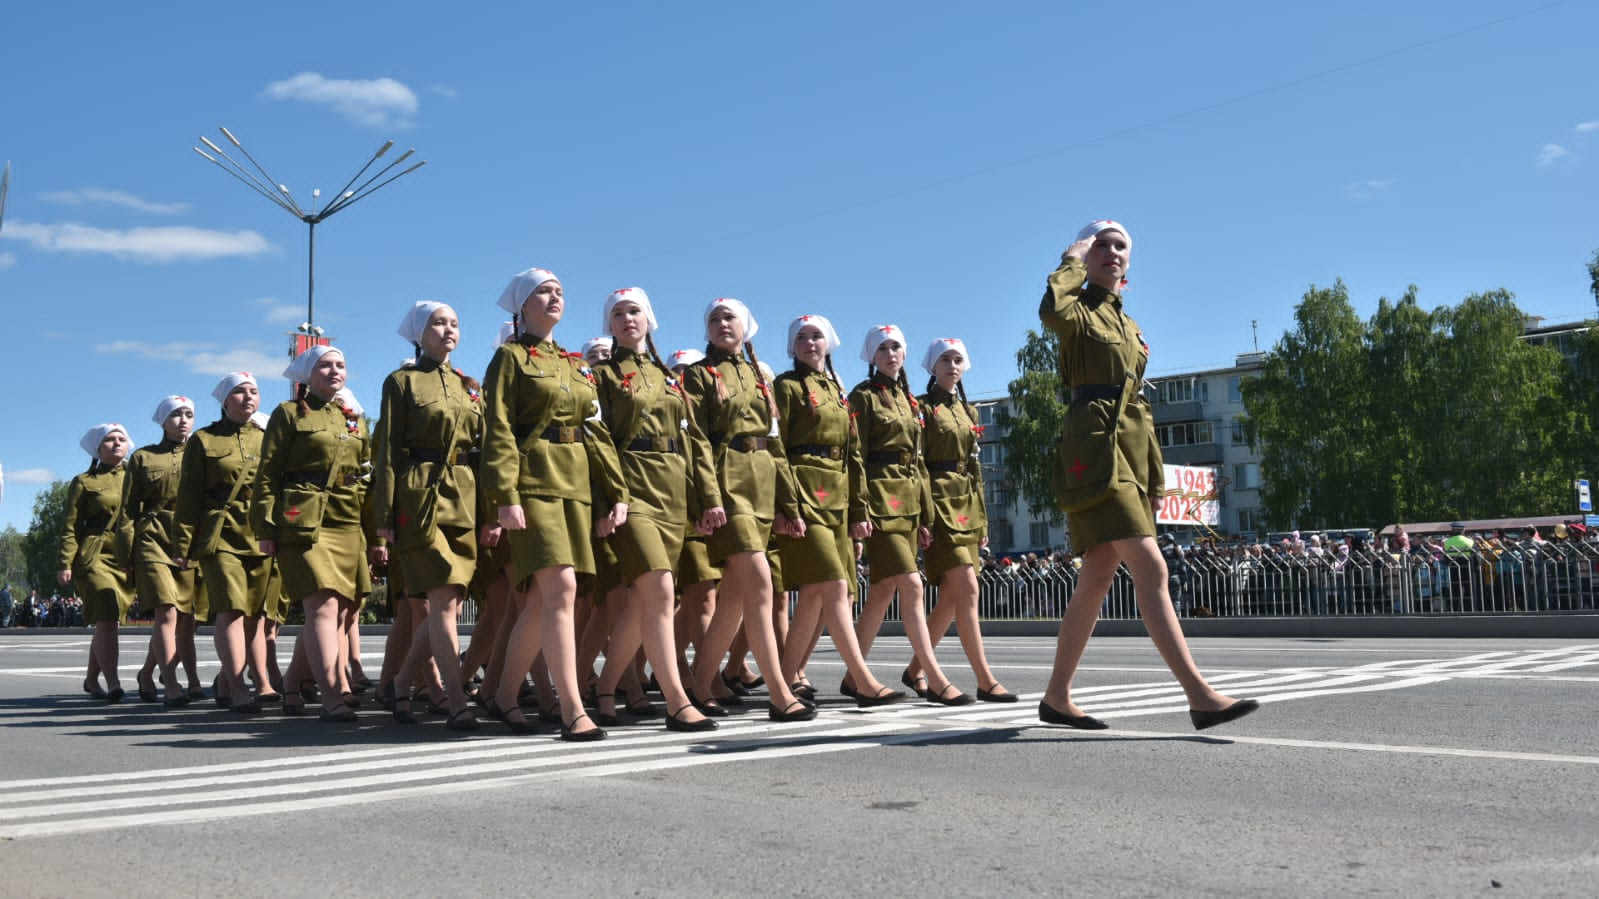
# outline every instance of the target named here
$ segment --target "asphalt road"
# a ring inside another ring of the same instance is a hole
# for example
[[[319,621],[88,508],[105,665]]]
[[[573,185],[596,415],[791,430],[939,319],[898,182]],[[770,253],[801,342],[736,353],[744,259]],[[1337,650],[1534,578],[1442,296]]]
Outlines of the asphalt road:
[[[1078,682],[1078,702],[1113,728],[1091,733],[1038,725],[1034,712],[1054,647],[1048,638],[990,638],[990,659],[1023,703],[949,708],[918,703],[862,712],[826,691],[821,716],[808,724],[772,725],[755,713],[733,717],[711,737],[667,733],[657,721],[618,728],[602,744],[567,745],[547,735],[515,738],[490,722],[474,737],[449,737],[439,717],[406,729],[370,707],[350,726],[268,714],[247,720],[205,704],[178,711],[131,701],[109,707],[79,693],[88,637],[0,632],[0,896],[623,895],[1571,896],[1599,895],[1598,642],[1571,640],[1201,638],[1191,644],[1216,685],[1266,704],[1254,717],[1198,735],[1190,728],[1183,699],[1145,638],[1096,637]],[[881,678],[892,683],[909,654],[903,639],[884,638],[872,657]],[[824,647],[810,673],[827,690],[843,668]],[[959,684],[975,689],[953,639],[939,653]],[[124,663],[142,657],[144,637],[125,637]],[[206,680],[216,670],[204,646]]]

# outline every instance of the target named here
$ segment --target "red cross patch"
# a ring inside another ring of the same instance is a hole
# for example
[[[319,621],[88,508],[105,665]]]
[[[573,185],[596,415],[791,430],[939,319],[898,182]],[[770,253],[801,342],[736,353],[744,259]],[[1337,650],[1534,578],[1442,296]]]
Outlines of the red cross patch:
[[[969,516],[963,515],[957,516],[957,522],[963,525],[969,522]]]
[[[831,494],[823,488],[818,488],[812,493],[815,495],[819,502],[824,501]]]
[[[888,498],[888,503],[892,509],[896,510],[900,509],[904,502],[897,497],[892,496]]]
[[[1070,469],[1072,474],[1079,479],[1083,478],[1083,474],[1086,470],[1086,466],[1079,457],[1074,460],[1073,464]]]
[[[291,522],[299,516],[300,510],[296,506],[291,506],[285,513],[286,516]]]
[[[402,510],[398,514],[396,519],[399,526],[403,528],[409,524],[411,520],[407,514]]]

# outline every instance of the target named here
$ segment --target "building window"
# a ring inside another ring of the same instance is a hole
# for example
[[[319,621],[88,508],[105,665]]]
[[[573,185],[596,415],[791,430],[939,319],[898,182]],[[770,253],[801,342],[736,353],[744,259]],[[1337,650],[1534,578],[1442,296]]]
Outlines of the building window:
[[[1233,446],[1247,446],[1248,444],[1245,423],[1243,419],[1233,420],[1231,427],[1231,442]]]
[[[1030,523],[1029,530],[1030,535],[1029,546],[1033,548],[1047,547],[1049,544],[1049,527],[1047,523],[1035,521]]]
[[[1238,520],[1238,534],[1243,535],[1258,533],[1258,518],[1259,510],[1255,508],[1246,508],[1237,510]]]
[[[989,426],[994,424],[996,404],[983,404],[978,407],[979,424],[983,426]]]
[[[1243,378],[1239,377],[1232,377],[1228,379],[1229,401],[1233,403],[1242,403],[1243,399],[1241,386]]]
[[[1191,402],[1195,400],[1195,381],[1191,379],[1178,379],[1161,382],[1159,386],[1159,402],[1170,404],[1175,403]]]
[[[1007,551],[1012,548],[1011,537],[1011,524],[1006,520],[990,520],[988,528],[989,544],[999,552]]]
[[[1157,426],[1157,435],[1160,446],[1170,447],[1211,444],[1215,442],[1213,423],[1208,421],[1192,421]]]
[[[999,443],[983,443],[979,447],[980,461],[984,466],[997,467],[1004,465],[1004,446]]]
[[[987,480],[985,484],[985,503],[988,508],[997,510],[1007,508],[1010,504],[1010,497],[1002,481],[996,480]]]
[[[1258,463],[1239,463],[1234,465],[1234,481],[1233,485],[1235,489],[1258,489],[1260,485],[1259,467]]]

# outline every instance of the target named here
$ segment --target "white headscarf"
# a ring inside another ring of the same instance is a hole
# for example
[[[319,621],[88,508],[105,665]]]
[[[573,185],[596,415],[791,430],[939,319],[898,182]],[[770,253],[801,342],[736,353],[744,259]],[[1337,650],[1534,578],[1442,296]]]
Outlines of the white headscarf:
[[[258,382],[253,374],[247,371],[235,371],[229,373],[222,378],[213,389],[211,394],[218,403],[225,403],[227,397],[235,389],[241,385],[247,383],[255,385],[259,388]]]
[[[806,325],[814,326],[820,330],[826,343],[826,348],[825,352],[830,354],[841,347],[841,339],[829,319],[822,315],[806,314],[798,316],[789,323],[788,330],[787,353],[790,358],[794,357],[794,346],[799,330]]]
[[[1126,239],[1129,252],[1132,246],[1132,240],[1130,234],[1125,226],[1113,220],[1106,219],[1094,221],[1085,226],[1078,232],[1077,239],[1079,241],[1094,237],[1102,231],[1109,230],[1114,230],[1123,234]]]
[[[250,416],[249,423],[264,431],[268,424],[270,419],[266,412],[258,411]]]
[[[756,335],[759,326],[746,304],[739,300],[725,297],[713,300],[707,307],[704,314],[704,322],[708,335],[711,316],[720,307],[725,307],[733,311],[734,315],[740,319],[744,328],[744,340],[749,341]]]
[[[924,355],[922,366],[929,375],[935,374],[935,366],[940,357],[950,350],[956,350],[961,357],[961,361],[957,368],[962,375],[971,368],[971,361],[964,342],[958,338],[937,338],[931,342]]]
[[[168,417],[181,408],[188,408],[191,412],[195,412],[195,406],[192,400],[185,396],[179,395],[171,395],[161,400],[151,420],[158,425],[163,425]]]
[[[647,333],[652,333],[658,329],[659,325],[649,297],[643,289],[638,287],[627,287],[612,292],[605,301],[602,320],[602,332],[607,335],[614,335],[611,329],[611,316],[615,306],[623,301],[636,303],[644,313],[647,323]]]
[[[675,351],[667,358],[668,366],[674,369],[681,366],[690,366],[704,359],[705,355],[702,351],[691,348],[686,348]]]
[[[598,347],[604,347],[609,350],[613,348],[614,342],[611,337],[597,336],[587,340],[581,345],[580,353],[587,361],[590,351]]]
[[[439,309],[448,306],[444,303],[435,301],[419,301],[407,312],[397,329],[398,336],[412,344],[420,344],[424,333],[433,314]]]
[[[883,325],[870,328],[866,335],[860,355],[861,360],[867,364],[872,365],[876,352],[883,342],[891,340],[898,342],[903,349],[907,347],[906,337],[897,325]]]
[[[497,331],[493,347],[497,348],[513,338],[515,335],[515,328],[513,322],[507,321],[501,323]]]
[[[514,317],[520,317],[522,307],[526,300],[541,284],[553,280],[559,282],[559,278],[552,272],[544,268],[533,267],[515,275],[502,293],[498,301],[498,306]]]
[[[311,348],[296,358],[284,371],[282,376],[296,383],[309,383],[310,377],[321,358],[329,353],[337,353],[344,357],[342,350],[331,345],[319,345]]]
[[[100,444],[109,434],[119,431],[128,437],[128,432],[123,425],[116,423],[103,423],[91,427],[80,440],[80,447],[93,459],[98,460],[98,452]]]
[[[364,415],[364,409],[349,388],[345,386],[340,388],[334,396],[334,401],[350,413],[356,416]]]

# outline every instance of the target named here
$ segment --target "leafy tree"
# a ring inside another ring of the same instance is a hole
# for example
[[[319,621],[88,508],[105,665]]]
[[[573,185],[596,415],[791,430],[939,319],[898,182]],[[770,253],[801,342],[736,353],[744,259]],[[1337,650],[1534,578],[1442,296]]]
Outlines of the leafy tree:
[[[47,594],[57,584],[58,560],[67,509],[68,481],[57,480],[36,496],[28,533],[24,539],[24,551],[29,579],[42,595]]]
[[[1430,362],[1438,353],[1434,316],[1418,306],[1416,286],[1411,285],[1397,304],[1382,297],[1368,326],[1367,339],[1373,454],[1385,467],[1373,483],[1375,520],[1395,522],[1425,518],[1437,497],[1425,487],[1429,460],[1424,437],[1430,430],[1438,402],[1438,388]]]
[[[1007,431],[1001,442],[1005,455],[1006,486],[1026,503],[1031,515],[1057,525],[1065,518],[1056,504],[1053,485],[1056,445],[1063,428],[1066,406],[1061,400],[1061,384],[1057,368],[1057,340],[1051,331],[1040,332],[1029,329],[1024,344],[1016,355],[1020,376],[1007,385],[1014,413],[1002,409],[996,422]]]
[[[25,596],[27,587],[32,586],[28,573],[24,544],[25,536],[9,525],[0,536],[0,584],[9,585],[15,590],[22,588]]]

